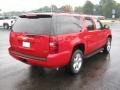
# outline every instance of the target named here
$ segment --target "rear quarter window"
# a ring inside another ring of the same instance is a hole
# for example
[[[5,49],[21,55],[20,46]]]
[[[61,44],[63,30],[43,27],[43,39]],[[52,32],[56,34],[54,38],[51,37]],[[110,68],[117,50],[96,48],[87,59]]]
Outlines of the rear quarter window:
[[[67,34],[79,32],[82,30],[82,25],[80,16],[56,16],[56,34]]]
[[[86,26],[88,31],[94,31],[94,24],[92,19],[88,17],[86,17],[85,20]]]

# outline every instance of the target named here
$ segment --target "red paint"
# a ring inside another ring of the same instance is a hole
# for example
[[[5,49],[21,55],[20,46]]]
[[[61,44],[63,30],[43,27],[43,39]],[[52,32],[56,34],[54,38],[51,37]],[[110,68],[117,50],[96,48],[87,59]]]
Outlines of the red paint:
[[[83,27],[81,32],[73,33],[69,34],[55,35],[27,35],[27,34],[23,32],[24,33],[16,32],[11,32],[10,35],[10,45],[9,51],[10,55],[19,60],[25,59],[26,61],[27,59],[27,64],[35,65],[45,67],[57,67],[64,66],[68,64],[72,54],[73,49],[76,45],[80,44],[84,45],[85,49],[84,50],[84,55],[90,54],[92,52],[100,48],[105,45],[107,37],[110,35],[111,35],[111,31],[106,29],[102,30],[98,30],[96,29],[94,20],[92,19],[94,23],[95,30],[93,31],[88,32],[87,28],[86,27],[85,20],[85,16],[83,15],[81,16],[82,20]],[[13,51],[19,52],[28,55],[36,57],[40,57],[45,59],[47,59],[43,61],[41,60],[37,60],[21,56],[22,55],[18,55],[10,52]],[[24,40],[24,42],[28,42],[30,43],[30,47],[28,48],[26,48],[22,46]],[[70,16],[73,14],[71,14],[54,14],[57,16],[63,15]],[[79,16],[78,14],[74,14],[73,15],[74,16]]]

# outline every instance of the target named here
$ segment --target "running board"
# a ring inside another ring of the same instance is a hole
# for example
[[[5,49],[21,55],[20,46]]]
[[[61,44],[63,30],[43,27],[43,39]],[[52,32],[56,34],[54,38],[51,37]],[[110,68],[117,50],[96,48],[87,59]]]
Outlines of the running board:
[[[102,49],[99,49],[90,54],[84,56],[83,58],[85,59],[90,57],[98,53],[103,50],[104,50],[104,48],[100,48]]]

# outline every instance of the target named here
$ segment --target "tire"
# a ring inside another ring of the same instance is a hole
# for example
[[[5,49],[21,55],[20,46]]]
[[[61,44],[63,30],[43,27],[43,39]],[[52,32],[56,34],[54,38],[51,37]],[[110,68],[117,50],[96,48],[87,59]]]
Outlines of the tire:
[[[9,29],[9,25],[8,24],[4,24],[4,29]]]
[[[78,74],[79,73],[83,63],[83,55],[81,50],[78,49],[74,51],[71,58],[70,62],[68,66],[68,71],[72,74]]]
[[[104,45],[104,49],[103,52],[108,54],[110,52],[111,46],[111,38],[108,38],[105,46]]]

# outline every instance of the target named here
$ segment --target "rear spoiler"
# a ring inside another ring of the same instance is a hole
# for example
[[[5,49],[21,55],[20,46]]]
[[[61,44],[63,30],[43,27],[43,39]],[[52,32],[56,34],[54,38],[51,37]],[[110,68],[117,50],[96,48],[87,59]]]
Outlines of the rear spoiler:
[[[39,18],[51,18],[53,16],[51,15],[39,15],[35,14],[37,15],[33,14],[30,14],[26,15],[22,15],[18,17],[23,18],[32,18],[30,19]]]

